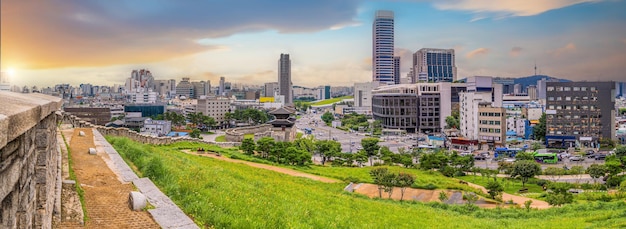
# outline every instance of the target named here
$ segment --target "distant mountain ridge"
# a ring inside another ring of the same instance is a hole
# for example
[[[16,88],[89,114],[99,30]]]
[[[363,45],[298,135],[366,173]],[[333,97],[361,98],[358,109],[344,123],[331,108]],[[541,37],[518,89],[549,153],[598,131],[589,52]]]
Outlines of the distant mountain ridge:
[[[560,82],[573,82],[570,80],[564,79],[560,79],[558,78],[545,75],[532,75],[534,76],[529,76],[518,78],[514,78],[514,83],[517,84],[521,84],[522,88],[525,88],[530,85],[537,85],[537,81],[542,80],[540,79],[553,80],[557,80]]]

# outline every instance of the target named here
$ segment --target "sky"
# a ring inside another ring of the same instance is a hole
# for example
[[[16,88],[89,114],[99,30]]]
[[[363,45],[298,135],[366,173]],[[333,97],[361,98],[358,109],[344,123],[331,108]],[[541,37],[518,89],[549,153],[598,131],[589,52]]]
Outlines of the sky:
[[[626,82],[626,0],[423,0],[366,1],[356,0],[295,0],[291,1],[259,0],[200,1],[154,0],[83,0],[79,1],[63,0],[1,0],[0,5],[0,70],[9,75],[12,85],[51,86],[58,83],[107,85],[122,84],[134,69],[149,69],[156,79],[177,79],[189,76],[193,81],[210,80],[215,86],[221,76],[234,83],[254,85],[277,81],[278,60],[281,53],[289,53],[292,61],[292,81],[294,85],[313,87],[321,85],[352,85],[356,82],[371,82],[372,24],[376,10],[392,10],[395,15],[395,55],[401,56],[402,77],[408,73],[413,53],[422,48],[455,48],[458,78],[479,75],[506,77],[520,77],[532,75],[537,64],[537,73],[572,80],[602,81],[611,80]]]

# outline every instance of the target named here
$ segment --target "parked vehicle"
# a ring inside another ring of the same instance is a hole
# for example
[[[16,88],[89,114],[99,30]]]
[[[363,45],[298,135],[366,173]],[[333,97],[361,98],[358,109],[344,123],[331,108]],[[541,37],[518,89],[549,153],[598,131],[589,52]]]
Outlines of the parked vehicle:
[[[607,155],[605,154],[596,154],[592,155],[595,160],[605,160]]]
[[[583,159],[582,157],[578,156],[573,156],[569,157],[569,160],[572,161],[582,161]]]

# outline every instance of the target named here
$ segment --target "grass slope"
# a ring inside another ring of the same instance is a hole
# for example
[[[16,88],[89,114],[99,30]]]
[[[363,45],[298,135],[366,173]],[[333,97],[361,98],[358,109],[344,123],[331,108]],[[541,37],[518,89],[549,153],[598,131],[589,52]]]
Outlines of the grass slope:
[[[231,228],[526,228],[602,228],[626,226],[626,203],[601,203],[597,202],[587,205],[578,205],[541,211],[534,210],[506,209],[489,210],[481,209],[470,211],[465,207],[431,203],[401,202],[371,199],[342,191],[345,183],[328,184],[251,167],[242,164],[226,162],[182,153],[179,149],[197,146],[191,143],[178,143],[167,146],[141,145],[125,138],[107,137],[109,141],[120,154],[146,176],[151,178],[157,186],[202,227]],[[333,175],[341,172],[362,173],[338,170],[332,170]]]

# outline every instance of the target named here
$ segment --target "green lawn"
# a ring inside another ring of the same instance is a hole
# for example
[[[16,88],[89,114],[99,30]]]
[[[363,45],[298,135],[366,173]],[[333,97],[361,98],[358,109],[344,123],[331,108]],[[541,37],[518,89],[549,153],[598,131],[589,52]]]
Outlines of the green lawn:
[[[221,136],[217,136],[215,139],[216,142],[226,142],[226,140],[225,135],[219,135]],[[254,139],[254,134],[244,134],[244,139],[248,138],[253,139]]]
[[[191,155],[180,152],[180,148],[192,148],[199,145],[195,143],[178,143],[165,146],[143,145],[124,138],[106,137],[125,160],[132,163],[146,176],[151,178],[155,184],[201,227],[230,228],[525,228],[607,228],[626,227],[626,218],[624,214],[626,203],[622,202],[579,204],[546,210],[496,209],[479,209],[471,210],[465,207],[430,203],[406,202],[372,199],[342,191],[346,183],[327,184],[304,178],[290,176],[237,163],[226,162],[210,158]],[[328,169],[336,176],[343,172],[353,176],[363,176],[364,169]],[[229,152],[234,150],[207,146],[209,150]],[[326,168],[312,168],[313,171],[322,171]],[[425,179],[432,174],[423,173]],[[434,176],[435,180],[441,178]]]
[[[329,99],[324,100],[314,103],[310,104],[313,106],[326,105],[331,104],[342,101],[344,99],[350,99],[354,97],[352,96],[342,96],[344,97],[340,97]]]
[[[519,179],[501,178],[497,178],[497,181],[501,183],[505,189],[504,192],[512,194],[517,194],[522,187],[522,183]],[[493,180],[493,178],[489,178],[478,176],[467,175],[467,176],[458,177],[459,179],[480,185],[484,187],[486,186],[489,180]],[[525,185],[526,188],[528,188],[528,193],[544,193],[543,188],[535,183],[537,179],[532,178]]]

